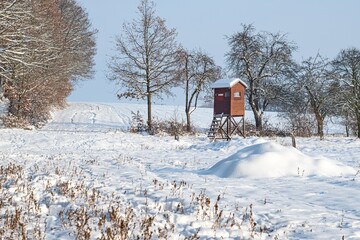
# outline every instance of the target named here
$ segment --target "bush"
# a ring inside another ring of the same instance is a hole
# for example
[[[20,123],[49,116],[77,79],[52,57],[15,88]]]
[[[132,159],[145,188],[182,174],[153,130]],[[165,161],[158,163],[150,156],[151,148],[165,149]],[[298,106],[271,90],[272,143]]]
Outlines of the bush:
[[[130,132],[134,133],[143,132],[147,131],[147,125],[144,120],[143,116],[142,116],[138,110],[137,113],[135,113],[132,111],[131,110],[132,118],[130,130]]]
[[[135,112],[137,113],[131,112],[132,116],[131,126],[130,128],[130,132],[135,133],[149,132],[150,134],[155,134],[166,133],[177,138],[182,135],[187,134],[188,134],[187,129],[186,123],[184,120],[180,121],[176,120],[178,119],[176,112],[173,117],[168,120],[162,120],[156,119],[154,118],[152,122],[153,127],[151,132],[150,133],[149,130],[145,120],[144,119],[143,115],[141,115],[139,111]],[[193,130],[190,134],[194,134]],[[194,129],[193,127],[190,129]]]
[[[291,133],[295,136],[304,137],[308,137],[312,136],[315,132],[316,126],[316,120],[315,120],[313,115],[308,113],[298,113],[292,112],[294,113],[284,113],[280,116],[287,120],[288,123],[290,127],[287,131],[287,132]]]
[[[178,122],[176,120],[172,119],[168,120],[154,120],[153,123],[153,134],[166,133],[172,136],[178,137],[179,136],[187,134],[187,127],[185,122],[184,121]],[[193,133],[195,132],[191,132],[189,133]]]
[[[256,130],[256,126],[254,124],[247,121],[245,121],[245,135],[248,136],[254,136],[273,137],[275,136],[284,137],[292,135],[287,131],[279,128],[268,123],[270,122],[266,121],[265,121],[263,125],[263,129],[260,133]]]

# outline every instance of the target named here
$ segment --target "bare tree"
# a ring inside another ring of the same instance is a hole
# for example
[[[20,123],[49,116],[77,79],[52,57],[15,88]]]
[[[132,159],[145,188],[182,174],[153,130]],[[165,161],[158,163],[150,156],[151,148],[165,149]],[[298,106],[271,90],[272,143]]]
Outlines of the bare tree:
[[[181,54],[182,72],[182,78],[184,82],[185,96],[185,110],[187,122],[187,131],[190,132],[191,130],[191,114],[195,111],[197,107],[200,94],[210,90],[210,84],[220,77],[221,73],[221,67],[217,66],[212,58],[202,51],[200,50],[188,52],[184,49]]]
[[[81,6],[77,4],[75,0],[60,0],[58,4],[62,26],[60,34],[61,54],[62,52],[61,62],[64,67],[57,69],[61,70],[70,76],[72,83],[76,82],[77,80],[91,77],[93,74],[92,68],[94,64],[94,57],[96,53],[96,46],[95,37],[97,30],[93,29],[87,13]]]
[[[243,25],[242,31],[238,32],[227,38],[230,46],[230,50],[226,55],[229,69],[233,71],[234,75],[241,78],[247,82],[249,87],[246,91],[248,102],[254,114],[257,131],[262,131],[262,118],[264,112],[272,101],[279,97],[281,82],[286,76],[292,63],[292,52],[296,49],[295,45],[286,39],[286,35],[278,33],[261,32],[257,33],[252,25]]]
[[[306,137],[308,137],[312,135],[315,128],[315,120],[312,114],[310,114],[310,110],[308,98],[306,97],[306,93],[302,84],[297,75],[300,71],[300,65],[295,64],[293,71],[294,72],[293,76],[283,83],[281,97],[277,99],[276,104],[279,115],[287,121],[289,125],[290,129],[288,129],[291,135]]]
[[[151,133],[152,127],[152,96],[159,96],[163,93],[170,94],[170,88],[177,84],[178,76],[179,47],[175,40],[177,34],[175,29],[168,29],[165,24],[165,20],[155,15],[155,5],[152,1],[146,0],[142,0],[138,8],[139,14],[139,18],[123,25],[123,31],[124,35],[116,39],[116,49],[119,55],[112,57],[109,66],[110,72],[109,79],[117,81],[122,87],[118,95],[119,98],[124,98],[147,99],[148,114],[147,119],[148,128]]]
[[[324,138],[324,121],[327,116],[332,113],[334,108],[335,103],[335,96],[338,91],[338,84],[331,77],[330,62],[319,55],[318,53],[315,57],[311,57],[303,61],[301,65],[300,69],[298,73],[298,81],[305,91],[301,91],[303,94],[303,96],[309,104],[317,122],[317,133],[321,140]]]
[[[340,90],[337,98],[338,104],[337,103],[338,108],[343,114],[348,119],[354,118],[357,133],[357,137],[360,138],[360,50],[353,48],[349,48],[341,51],[333,62],[334,72],[334,77],[337,79],[340,86]]]

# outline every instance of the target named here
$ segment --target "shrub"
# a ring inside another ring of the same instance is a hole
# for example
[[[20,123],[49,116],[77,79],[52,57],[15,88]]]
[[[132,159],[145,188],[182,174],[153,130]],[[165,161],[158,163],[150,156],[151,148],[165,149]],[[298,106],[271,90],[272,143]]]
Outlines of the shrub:
[[[183,120],[179,121],[177,120],[178,118],[176,112],[173,117],[168,120],[153,119],[152,124],[152,130],[149,134],[158,134],[165,133],[175,137],[176,138],[181,135],[188,134],[187,129],[186,122]],[[139,111],[135,112],[137,113],[131,112],[132,116],[131,126],[130,128],[130,132],[135,133],[140,133],[148,131],[148,127],[145,120],[144,119],[143,115],[141,115]],[[194,134],[193,130],[190,134]],[[190,128],[194,130],[194,127]]]

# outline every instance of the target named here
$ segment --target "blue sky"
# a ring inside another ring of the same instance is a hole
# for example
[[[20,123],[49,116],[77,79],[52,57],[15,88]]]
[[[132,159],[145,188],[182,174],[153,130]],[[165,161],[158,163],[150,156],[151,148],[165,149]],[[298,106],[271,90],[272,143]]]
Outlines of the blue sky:
[[[316,55],[317,51],[326,57],[334,58],[341,49],[352,47],[360,48],[360,33],[359,29],[360,23],[360,0],[346,0],[342,1],[334,0],[231,0],[155,0],[157,15],[165,19],[168,27],[177,29],[178,34],[177,41],[188,49],[194,49],[201,48],[214,58],[218,65],[226,68],[224,55],[229,49],[225,36],[229,36],[241,29],[241,24],[253,24],[258,31],[280,32],[288,34],[288,40],[297,43],[298,49],[294,56],[298,61]],[[99,31],[97,38],[97,54],[95,58],[96,65],[94,69],[96,73],[93,79],[79,82],[74,91],[68,99],[72,102],[117,102],[116,93],[118,88],[114,82],[109,82],[106,78],[106,63],[114,52],[114,37],[121,35],[123,22],[130,22],[137,17],[137,7],[140,1],[130,0],[77,0],[87,11],[94,27]],[[179,96],[158,103],[182,104],[183,100],[181,91],[177,91]]]

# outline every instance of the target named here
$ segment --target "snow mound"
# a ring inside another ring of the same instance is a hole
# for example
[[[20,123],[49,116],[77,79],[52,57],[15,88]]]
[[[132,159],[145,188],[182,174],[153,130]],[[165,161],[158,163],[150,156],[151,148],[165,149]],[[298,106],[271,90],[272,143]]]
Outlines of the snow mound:
[[[292,147],[285,147],[273,142],[266,142],[253,145],[244,148],[227,158],[220,161],[205,172],[205,174],[209,174],[216,175],[223,178],[261,178],[293,176],[324,176],[328,177],[335,176],[343,176],[356,174],[356,170],[352,167],[346,166],[338,162],[322,157],[311,157],[304,154],[298,150]]]

